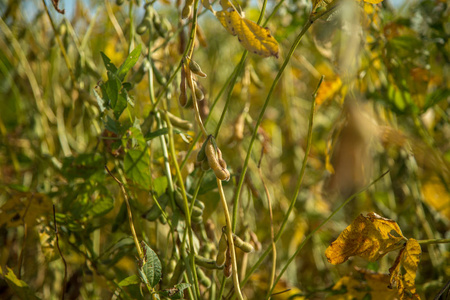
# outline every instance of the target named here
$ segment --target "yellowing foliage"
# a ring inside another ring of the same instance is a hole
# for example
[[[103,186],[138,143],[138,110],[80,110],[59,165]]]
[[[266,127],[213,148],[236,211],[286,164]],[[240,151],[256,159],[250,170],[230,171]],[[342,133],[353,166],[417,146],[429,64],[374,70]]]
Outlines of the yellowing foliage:
[[[390,299],[390,292],[384,291],[383,286],[387,286],[391,289],[396,289],[400,299],[421,299],[416,291],[415,284],[416,272],[420,261],[421,249],[420,244],[414,239],[406,239],[403,235],[398,225],[395,221],[381,217],[374,213],[369,213],[366,218],[362,215],[358,216],[340,235],[337,240],[328,247],[325,253],[329,262],[335,264],[339,264],[346,261],[351,256],[359,256],[370,261],[376,261],[388,252],[401,249],[393,265],[389,270],[390,273],[388,279],[385,275],[361,271],[365,276],[371,290],[382,289],[376,296],[385,299]],[[339,290],[342,285],[346,285],[349,298],[332,298],[335,299],[361,299],[360,294],[355,294],[350,290],[357,284],[345,276],[337,283],[333,289]],[[361,291],[361,286],[357,288],[354,288],[355,292]],[[380,293],[387,292],[385,296],[381,297]],[[406,240],[406,244],[400,245],[403,240]]]
[[[389,269],[390,273],[390,286],[394,288],[398,288],[400,299],[407,299],[411,298],[409,294],[411,294],[413,299],[420,299],[420,298],[416,291],[415,284],[416,273],[420,259],[421,252],[421,248],[419,244],[416,240],[411,238],[407,242],[405,247],[399,253],[393,266]],[[405,272],[403,275],[400,268],[403,267]]]
[[[450,220],[450,193],[446,189],[441,182],[439,178],[433,177],[430,181],[426,182],[422,187],[422,192],[424,196],[425,202],[431,206],[437,211]]]
[[[7,227],[14,227],[23,225],[25,223],[29,226],[34,225],[38,217],[51,212],[52,206],[51,200],[46,195],[38,193],[18,192],[13,194],[11,198],[2,206],[0,208],[0,227],[6,224]]]
[[[364,281],[358,273],[351,276],[344,276],[333,286],[332,290],[337,292],[337,294],[327,297],[328,300],[349,299],[347,300],[360,299],[366,299],[367,295],[370,295],[370,299],[376,299],[391,300],[398,299],[398,294],[396,290],[388,288],[389,282],[389,275],[385,274],[376,273],[363,269],[356,268],[356,271],[364,275]],[[343,290],[347,291],[343,294],[342,294]]]
[[[339,235],[338,239],[331,244],[327,249],[325,254],[329,262],[333,264],[340,264],[346,261],[350,256],[358,256],[371,261],[376,261],[384,255],[396,248],[399,242],[405,239],[399,227],[395,221],[381,217],[374,213],[369,213],[367,217],[360,215]]]
[[[264,28],[252,21],[242,17],[232,8],[230,12],[226,10],[215,12],[216,17],[227,30],[231,34],[238,37],[239,42],[250,52],[265,57],[274,56],[278,59],[278,44],[277,42],[270,33],[269,29]]]

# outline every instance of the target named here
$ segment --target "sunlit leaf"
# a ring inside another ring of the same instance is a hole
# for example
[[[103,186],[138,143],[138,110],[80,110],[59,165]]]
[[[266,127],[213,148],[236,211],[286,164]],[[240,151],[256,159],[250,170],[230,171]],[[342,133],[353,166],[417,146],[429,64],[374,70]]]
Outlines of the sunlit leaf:
[[[362,0],[365,2],[373,4],[377,4],[382,2],[384,0]]]
[[[416,291],[415,282],[416,274],[420,260],[421,253],[421,249],[420,245],[416,240],[411,238],[407,242],[405,246],[399,253],[393,265],[389,270],[390,274],[390,288],[397,288],[401,299],[420,299],[420,298]],[[401,272],[403,268],[404,272]]]
[[[112,63],[110,59],[105,53],[101,52],[100,53],[102,58],[105,66],[107,70],[108,71],[114,74],[118,71],[117,70],[116,66]]]
[[[117,77],[121,80],[119,81],[123,81],[126,75],[129,71],[136,63],[141,53],[141,44],[138,44],[138,45],[128,56],[124,62],[119,68],[117,71]]]
[[[442,183],[438,177],[431,177],[426,183],[422,185],[422,194],[423,192],[425,202],[435,209],[439,213],[443,216],[450,220],[450,194]]]
[[[227,30],[227,31],[233,35],[237,35],[239,42],[250,52],[265,57],[274,56],[278,59],[278,44],[271,34],[268,28],[264,28],[252,21],[242,17],[233,9],[231,11],[225,10],[214,13],[218,19]]]
[[[137,284],[140,282],[139,278],[137,275],[133,275],[128,277],[120,281],[118,285],[121,287]]]
[[[5,280],[8,285],[20,299],[39,299],[31,289],[26,282],[23,281],[17,278],[13,271],[8,267],[6,267],[6,271],[7,272],[3,273],[3,267],[0,267],[0,276]]]
[[[367,217],[360,215],[339,235],[338,239],[331,244],[326,250],[325,254],[329,262],[333,264],[340,264],[344,262],[351,256],[358,256],[370,261],[375,261],[390,251],[396,248],[397,244],[401,241],[405,239],[400,229],[395,221],[383,218],[374,213],[369,213]]]

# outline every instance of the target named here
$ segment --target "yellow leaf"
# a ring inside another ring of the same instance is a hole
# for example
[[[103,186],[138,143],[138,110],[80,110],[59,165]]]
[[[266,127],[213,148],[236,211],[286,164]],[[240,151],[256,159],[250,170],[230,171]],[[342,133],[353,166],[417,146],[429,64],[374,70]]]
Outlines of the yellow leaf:
[[[342,82],[339,76],[334,79],[330,80],[324,80],[319,88],[317,92],[316,101],[317,105],[321,105],[323,103],[327,100],[331,98],[340,90],[342,86]]]
[[[41,299],[36,296],[34,292],[27,284],[27,283],[17,278],[13,271],[8,267],[6,265],[6,271],[4,271],[1,266],[0,269],[0,276],[5,280],[8,285],[14,292],[19,299]]]
[[[250,52],[265,57],[274,56],[278,59],[278,44],[277,42],[270,33],[269,29],[260,26],[252,21],[242,17],[232,8],[230,11],[226,10],[215,12],[215,15],[228,32],[235,36],[237,34],[239,42]]]
[[[407,242],[405,246],[399,253],[393,265],[389,270],[390,274],[390,288],[397,288],[399,293],[400,299],[420,299],[420,298],[416,291],[415,284],[416,273],[418,268],[418,265],[420,261],[421,249],[420,244],[416,240],[411,238]],[[404,275],[401,271],[402,267],[404,270]]]
[[[325,299],[331,300],[346,299],[350,300],[361,299],[376,299],[391,300],[398,299],[398,295],[397,291],[388,288],[389,280],[389,275],[377,273],[365,269],[355,268],[357,272],[364,275],[364,279],[358,274],[353,274],[350,276],[343,276],[333,287],[334,295],[331,295]]]
[[[332,300],[344,300],[363,299],[366,294],[362,286],[362,282],[349,276],[344,276],[333,286],[332,290],[336,291],[345,290],[346,292],[345,294],[339,293],[328,297],[325,299]]]
[[[370,261],[375,261],[396,248],[399,242],[405,239],[400,229],[395,221],[383,218],[374,213],[369,213],[367,217],[360,215],[339,235],[338,239],[331,244],[326,250],[325,254],[329,262],[333,264],[340,264],[346,261],[350,256],[358,256]]]
[[[6,224],[7,227],[13,227],[22,226],[24,221],[29,226],[33,226],[39,216],[42,216],[51,212],[52,208],[52,202],[45,194],[28,192],[14,192],[5,204],[0,207],[0,227]]]
[[[365,0],[363,1],[369,3],[373,4],[377,4],[382,2],[384,0]]]
[[[437,176],[433,176],[426,183],[422,185],[422,192],[424,196],[425,202],[431,206],[442,215],[446,217],[446,218],[450,220],[450,194]]]

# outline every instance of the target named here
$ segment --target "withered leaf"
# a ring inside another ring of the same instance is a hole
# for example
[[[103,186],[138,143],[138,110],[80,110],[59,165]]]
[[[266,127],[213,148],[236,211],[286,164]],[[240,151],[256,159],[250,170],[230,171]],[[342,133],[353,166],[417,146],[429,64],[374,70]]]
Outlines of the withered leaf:
[[[57,6],[59,6],[59,0],[52,0],[52,3],[56,11],[60,13],[61,14],[65,14],[65,9],[61,9]]]
[[[389,270],[390,274],[390,288],[397,288],[399,293],[400,299],[420,299],[420,298],[416,291],[415,284],[415,280],[419,262],[420,262],[421,250],[420,244],[414,239],[410,238],[407,242],[405,246],[399,253],[393,265]],[[402,274],[402,268],[405,271]]]
[[[325,254],[329,262],[333,264],[340,264],[346,261],[350,256],[358,256],[370,261],[376,261],[387,253],[397,248],[399,242],[405,239],[399,227],[395,221],[383,218],[374,213],[369,213],[366,217],[362,215],[358,216],[339,236],[326,250]]]
[[[242,17],[233,8],[230,11],[226,10],[215,12],[215,15],[228,32],[235,36],[237,35],[239,42],[250,52],[265,57],[274,56],[278,59],[278,44],[267,28],[264,28],[252,21]]]

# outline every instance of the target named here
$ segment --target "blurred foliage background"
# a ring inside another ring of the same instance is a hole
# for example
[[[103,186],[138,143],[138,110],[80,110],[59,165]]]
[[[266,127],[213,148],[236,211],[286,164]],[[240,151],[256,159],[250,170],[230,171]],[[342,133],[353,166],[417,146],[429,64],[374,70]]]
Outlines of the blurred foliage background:
[[[135,32],[145,15],[144,1],[71,1],[60,1],[65,14],[59,14],[48,1],[48,15],[42,1],[2,0],[0,4],[0,263],[3,275],[0,281],[0,299],[31,298],[58,299],[66,282],[65,299],[142,299],[151,297],[134,284],[119,284],[124,279],[137,274],[136,251],[132,240],[123,197],[119,187],[104,169],[105,164],[124,183],[129,194],[137,235],[154,249],[163,264],[163,278],[174,258],[176,236],[184,234],[185,226],[180,208],[169,204],[165,209],[175,228],[171,228],[164,219],[147,217],[156,199],[163,199],[169,186],[162,144],[168,142],[163,122],[157,125],[149,95],[148,69],[153,70],[155,94],[162,98],[159,107],[195,125],[193,110],[182,108],[178,102],[180,76],[178,71],[168,89],[163,88],[178,67],[189,36],[189,20],[181,20],[182,1],[153,1],[154,14],[151,30],[140,35]],[[253,243],[257,251],[249,254],[237,251],[241,279],[271,243],[269,206],[257,167],[262,153],[261,171],[272,201],[274,231],[278,231],[293,195],[307,144],[308,116],[313,93],[321,76],[326,76],[317,93],[311,148],[302,186],[286,228],[277,245],[277,271],[281,269],[306,236],[348,197],[357,192],[385,171],[391,171],[366,192],[359,195],[313,236],[288,268],[274,291],[292,290],[272,297],[276,299],[347,299],[369,297],[377,299],[372,289],[356,294],[350,283],[342,284],[341,278],[364,280],[355,267],[386,274],[395,257],[389,254],[374,264],[355,258],[340,266],[329,265],[324,254],[326,248],[357,215],[372,212],[397,221],[405,236],[420,240],[450,238],[450,9],[448,2],[440,0],[384,1],[379,4],[359,3],[351,10],[344,9],[328,19],[315,22],[296,51],[275,90],[260,127],[240,198],[236,234]],[[238,77],[217,141],[232,177],[224,186],[230,209],[254,125],[273,80],[295,37],[308,19],[312,4],[306,0],[288,0],[279,2],[267,1],[266,18],[279,6],[267,25],[280,46],[280,58],[262,58],[249,53],[243,71]],[[208,11],[203,9],[199,18],[194,57],[208,77],[198,81],[206,98],[199,103],[202,117],[211,116],[206,128],[213,132],[224,109],[226,96],[217,98],[245,51]],[[186,159],[182,172],[187,192],[194,194],[201,175],[198,197],[205,205],[200,223],[192,224],[199,251],[213,257],[225,221],[213,172],[209,171],[203,176],[195,159],[201,140],[192,153],[188,152],[199,129],[195,126],[175,129],[175,148],[179,163]],[[107,80],[101,51],[118,67],[138,44],[143,50],[139,60],[127,76],[129,101],[124,111],[117,117],[101,108],[98,85]],[[433,298],[450,278],[450,253],[448,244],[424,245],[416,282],[419,294],[425,299]],[[272,262],[268,256],[242,290],[248,299],[262,299],[267,293]],[[223,272],[205,270],[213,285],[201,289],[205,299],[215,299],[222,284]],[[260,1],[236,1],[249,19],[257,21],[260,11]],[[61,251],[67,263],[67,278],[56,244],[53,203]],[[147,157],[137,170],[129,167],[136,154]],[[8,267],[17,279],[5,279]],[[233,283],[227,279],[224,297]],[[147,60],[148,46],[151,50],[152,63]],[[20,279],[27,284],[19,288]]]

